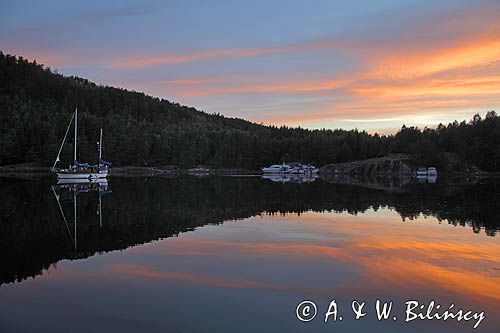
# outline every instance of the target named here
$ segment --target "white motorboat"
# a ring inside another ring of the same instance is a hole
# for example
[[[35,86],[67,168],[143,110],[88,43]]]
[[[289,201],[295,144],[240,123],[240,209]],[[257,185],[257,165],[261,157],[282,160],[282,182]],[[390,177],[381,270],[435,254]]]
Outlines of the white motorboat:
[[[419,168],[416,172],[416,177],[419,178],[423,178],[427,177],[427,168]]]
[[[311,165],[307,164],[308,165],[303,165],[302,168],[304,172],[304,173],[309,174],[317,174],[319,171],[319,169]]]
[[[261,170],[266,174],[296,174],[300,175],[307,174],[317,174],[320,170],[315,167],[309,164],[303,165],[299,163],[295,163],[287,164],[284,163],[280,164],[274,164],[269,167],[265,167]]]
[[[306,165],[301,164],[297,164],[295,165],[294,165],[290,172],[290,173],[295,174],[304,175],[317,174],[319,171],[320,170],[313,166],[308,164]]]
[[[427,170],[427,175],[430,176],[437,176],[437,169],[434,167],[429,167]]]
[[[267,174],[277,174],[290,173],[292,169],[292,167],[291,166],[284,163],[280,164],[276,164],[272,165],[269,167],[265,167],[261,168],[262,171]]]
[[[430,167],[426,168],[420,168],[416,171],[415,176],[418,179],[425,182],[426,181],[429,183],[435,183],[437,179],[437,169],[434,167]]]

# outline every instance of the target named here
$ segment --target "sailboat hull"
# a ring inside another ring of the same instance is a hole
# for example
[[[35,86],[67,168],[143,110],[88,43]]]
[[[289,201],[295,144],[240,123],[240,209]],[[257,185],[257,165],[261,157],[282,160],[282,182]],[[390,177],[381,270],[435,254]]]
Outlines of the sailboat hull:
[[[96,178],[106,178],[108,174],[107,172],[105,173],[91,173],[91,178],[95,179]]]
[[[73,180],[71,179],[80,180],[86,180],[97,179],[106,178],[108,173],[75,173],[67,172],[69,173],[62,172],[58,172],[57,174],[57,178],[60,179],[64,179]]]
[[[57,173],[58,180],[59,179],[89,179],[91,178],[91,174],[89,173]]]

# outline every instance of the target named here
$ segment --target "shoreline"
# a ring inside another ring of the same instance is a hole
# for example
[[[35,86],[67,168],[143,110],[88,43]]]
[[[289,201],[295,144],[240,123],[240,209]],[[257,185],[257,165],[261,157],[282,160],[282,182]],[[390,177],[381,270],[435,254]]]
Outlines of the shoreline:
[[[188,175],[193,176],[221,176],[225,175],[232,176],[259,176],[265,174],[260,170],[256,169],[236,168],[212,168],[208,167],[188,168],[186,169],[173,166],[121,166],[111,168],[109,176],[112,177],[171,177]],[[52,174],[50,167],[27,164],[10,165],[0,166],[0,177],[11,176],[43,176]],[[475,172],[457,171],[439,171],[439,175],[448,178],[479,178],[500,177],[500,172],[495,172],[479,171]],[[370,176],[376,177],[401,178],[411,177],[411,175],[405,175],[394,172],[387,173],[375,173]],[[336,174],[330,175],[320,172],[323,177],[327,179]],[[347,173],[345,174],[341,173],[335,175],[340,177],[351,176]],[[347,163],[355,163],[359,161],[352,161]]]
[[[259,175],[263,174],[261,170],[238,168],[191,168],[187,169],[171,166],[150,166],[146,167],[140,166],[122,166],[110,168],[109,176],[130,177],[143,176],[147,177],[154,176],[173,176],[190,175],[194,176],[217,175]],[[44,166],[38,166],[30,164],[18,164],[12,165],[0,166],[0,176],[17,175],[33,176],[36,175],[48,175],[52,174],[51,168]]]

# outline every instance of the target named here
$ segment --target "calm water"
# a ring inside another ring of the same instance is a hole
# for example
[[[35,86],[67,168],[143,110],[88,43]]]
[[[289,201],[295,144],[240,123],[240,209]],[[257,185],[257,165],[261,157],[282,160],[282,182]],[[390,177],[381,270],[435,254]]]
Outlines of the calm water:
[[[485,181],[474,185],[418,184],[400,187],[389,184],[362,186],[332,184],[321,180],[306,184],[278,183],[252,177],[191,178],[112,178],[107,186],[53,187],[54,179],[24,180],[0,179],[0,240],[1,250],[0,287],[0,332],[368,332],[472,332],[475,321],[416,320],[404,323],[406,300],[417,300],[425,305],[433,299],[447,309],[452,302],[456,309],[485,311],[486,317],[475,332],[498,332],[500,325],[500,237],[496,235],[500,220],[500,184]],[[314,301],[319,312],[313,321],[305,323],[296,318],[296,306],[303,300]],[[393,303],[390,320],[377,321],[374,305],[376,299]],[[329,302],[335,299],[342,320],[323,322]],[[353,300],[365,301],[366,316],[356,321],[350,306]]]

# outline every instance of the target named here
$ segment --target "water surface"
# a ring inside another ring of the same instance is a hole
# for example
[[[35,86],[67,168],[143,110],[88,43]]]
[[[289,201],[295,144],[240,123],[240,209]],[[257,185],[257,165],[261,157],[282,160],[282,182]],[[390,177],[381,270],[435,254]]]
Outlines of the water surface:
[[[476,332],[497,332],[500,322],[500,244],[498,236],[500,187],[494,182],[485,181],[470,185],[437,184],[409,184],[399,187],[338,185],[319,180],[309,183],[277,183],[253,177],[184,178],[112,178],[107,186],[75,187],[53,187],[55,182],[52,178],[33,180],[1,179],[1,204],[0,332],[138,332],[279,332],[337,331],[356,332],[472,332],[473,322],[414,321],[404,324],[404,301],[415,300],[425,303],[434,300],[446,308],[453,302],[457,308],[485,311],[486,317]],[[297,303],[307,299],[317,303],[318,316],[306,324],[295,317]],[[376,299],[394,302],[393,314],[398,320],[377,321],[373,305]],[[344,320],[323,322],[328,303],[335,298]],[[366,301],[367,317],[356,321],[350,307],[352,300]]]

